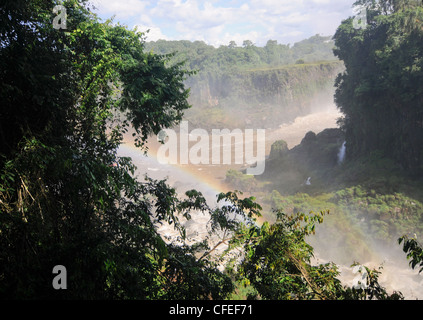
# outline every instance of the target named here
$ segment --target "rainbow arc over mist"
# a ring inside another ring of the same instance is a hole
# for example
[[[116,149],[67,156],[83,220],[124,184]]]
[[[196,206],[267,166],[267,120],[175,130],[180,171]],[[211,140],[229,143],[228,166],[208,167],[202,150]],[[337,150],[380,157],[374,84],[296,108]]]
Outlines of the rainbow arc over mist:
[[[203,193],[208,201],[216,202],[216,197],[219,193],[224,192],[229,190],[223,181],[223,177],[217,178],[203,172],[203,166],[166,164],[161,164],[157,158],[155,148],[150,148],[145,156],[144,151],[129,142],[122,143],[118,150],[118,156],[124,157],[130,157],[137,168],[136,174],[141,181],[145,174],[154,179],[161,180],[166,179],[171,186],[175,188],[177,192],[181,194],[188,190],[195,189]]]

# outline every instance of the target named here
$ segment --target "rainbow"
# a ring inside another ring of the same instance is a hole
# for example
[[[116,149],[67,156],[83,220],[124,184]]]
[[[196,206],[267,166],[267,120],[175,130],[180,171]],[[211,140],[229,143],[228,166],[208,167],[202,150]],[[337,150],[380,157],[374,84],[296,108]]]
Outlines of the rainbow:
[[[149,149],[146,156],[144,151],[136,147],[131,141],[124,141],[120,146],[118,150],[118,156],[125,157],[130,157],[137,168],[136,175],[141,179],[146,173],[150,177],[158,180],[167,179],[170,185],[174,187],[179,193],[183,193],[188,190],[195,189],[203,193],[207,200],[216,202],[216,194],[230,190],[225,184],[222,179],[218,179],[204,170],[204,166],[161,164],[157,158],[157,146],[153,144],[148,144]]]

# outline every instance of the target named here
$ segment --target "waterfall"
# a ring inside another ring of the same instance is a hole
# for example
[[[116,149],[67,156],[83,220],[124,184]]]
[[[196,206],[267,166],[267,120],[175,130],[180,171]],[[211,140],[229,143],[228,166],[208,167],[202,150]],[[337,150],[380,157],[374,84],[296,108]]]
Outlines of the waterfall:
[[[340,164],[344,161],[346,149],[346,141],[344,141],[338,153],[338,164]]]

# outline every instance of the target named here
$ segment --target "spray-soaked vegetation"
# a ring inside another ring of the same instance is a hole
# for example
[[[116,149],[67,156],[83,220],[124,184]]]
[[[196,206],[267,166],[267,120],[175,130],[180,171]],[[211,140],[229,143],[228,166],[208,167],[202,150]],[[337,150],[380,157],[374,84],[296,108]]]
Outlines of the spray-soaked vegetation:
[[[345,64],[346,71],[337,78],[336,103],[345,116],[342,126],[346,133],[347,149],[347,157],[353,159],[379,150],[383,157],[393,159],[405,170],[414,174],[421,174],[422,164],[423,124],[423,90],[421,85],[423,81],[423,36],[422,32],[423,10],[421,1],[406,0],[396,1],[369,1],[363,0],[356,3],[367,7],[367,27],[359,29],[353,27],[353,19],[345,20],[338,29],[334,37],[336,46],[335,53]]]

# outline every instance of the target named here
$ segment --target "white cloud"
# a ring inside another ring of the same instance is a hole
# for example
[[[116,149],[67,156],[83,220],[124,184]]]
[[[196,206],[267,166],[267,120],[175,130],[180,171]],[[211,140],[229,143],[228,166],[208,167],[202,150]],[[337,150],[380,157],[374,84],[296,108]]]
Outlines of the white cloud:
[[[220,45],[228,45],[230,41],[235,41],[238,46],[242,45],[244,40],[249,40],[253,42],[255,45],[261,38],[261,34],[255,31],[249,31],[251,32],[240,34],[242,33],[231,33],[227,32],[222,35],[220,35],[217,37],[211,37],[211,41],[209,43],[214,46],[217,47]]]
[[[327,4],[331,2],[330,0],[312,0],[312,2],[319,4]]]
[[[183,2],[180,0],[159,0],[156,7],[151,10],[151,14],[167,20],[167,23],[177,23],[186,25],[189,28],[201,29],[214,27],[225,24],[232,17],[231,8],[215,7],[210,3],[206,1],[202,8],[197,0],[187,0]]]
[[[102,16],[116,14],[116,19],[131,26],[138,25],[151,29],[148,39],[202,40],[216,46],[223,44],[227,45],[233,39],[239,44],[248,39],[259,45],[263,45],[270,39],[276,40],[280,43],[292,43],[313,35],[317,33],[328,35],[333,34],[340,22],[351,14],[351,7],[355,0],[252,0],[245,1],[237,0],[208,0],[204,1],[196,0],[159,0],[155,1],[127,0],[118,1],[112,0],[93,0],[97,2]]]
[[[105,14],[110,16],[115,15],[120,19],[126,19],[126,18],[141,14],[146,11],[146,7],[149,3],[149,1],[135,0],[126,0],[122,1],[110,0],[92,0],[91,2],[99,9],[101,13]]]
[[[168,40],[170,39],[165,35],[164,35],[159,27],[153,26],[151,27],[143,25],[137,25],[135,26],[137,30],[137,31],[145,33],[146,41]]]

